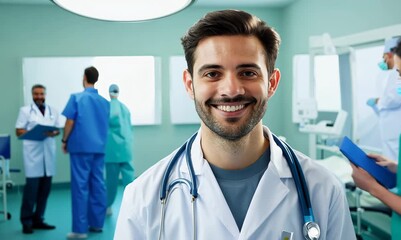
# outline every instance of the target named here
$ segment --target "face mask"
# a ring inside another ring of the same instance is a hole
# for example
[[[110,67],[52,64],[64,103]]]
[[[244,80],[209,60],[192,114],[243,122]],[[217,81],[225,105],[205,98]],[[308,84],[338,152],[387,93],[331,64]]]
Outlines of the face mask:
[[[386,71],[384,70],[388,70],[388,66],[386,62],[382,61],[378,63],[378,66],[380,69]]]
[[[401,79],[400,77],[397,81],[397,91],[398,95],[400,95],[401,97]]]
[[[398,96],[399,94],[401,97],[401,86],[398,86],[397,89]]]

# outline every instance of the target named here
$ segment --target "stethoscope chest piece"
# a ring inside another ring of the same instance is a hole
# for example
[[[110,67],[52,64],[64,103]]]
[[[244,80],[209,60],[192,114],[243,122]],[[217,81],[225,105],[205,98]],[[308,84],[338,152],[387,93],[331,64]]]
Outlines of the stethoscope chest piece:
[[[306,222],[303,227],[303,233],[306,240],[315,240],[319,239],[320,235],[320,228],[318,224],[314,222]]]

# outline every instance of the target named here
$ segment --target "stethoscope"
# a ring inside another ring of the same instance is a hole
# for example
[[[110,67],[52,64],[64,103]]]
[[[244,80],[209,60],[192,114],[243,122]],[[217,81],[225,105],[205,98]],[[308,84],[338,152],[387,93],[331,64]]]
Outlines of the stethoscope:
[[[37,114],[37,112],[34,108],[32,103],[30,106],[30,111],[29,113],[31,116],[33,111],[34,112],[36,116]],[[54,116],[53,115],[50,107],[46,108],[49,110],[49,117],[52,121],[54,118]]]
[[[162,203],[159,235],[159,240],[161,240],[161,237],[164,230],[164,220],[168,197],[175,188],[173,187],[179,184],[183,184],[187,186],[192,197],[191,204],[192,202],[192,222],[194,231],[193,238],[195,240],[197,235],[196,222],[196,200],[198,196],[197,187],[197,182],[192,162],[190,151],[192,144],[196,137],[197,133],[196,133],[179,148],[168,164],[163,176],[161,184],[160,196],[161,204]],[[275,142],[281,149],[291,171],[296,187],[303,216],[303,234],[306,240],[318,240],[320,236],[320,226],[315,222],[307,186],[303,172],[299,162],[295,154],[289,145],[273,135],[273,138]],[[190,179],[180,178],[175,179],[168,183],[168,180],[172,172],[175,165],[176,165],[182,154],[185,154],[186,162],[189,171]]]

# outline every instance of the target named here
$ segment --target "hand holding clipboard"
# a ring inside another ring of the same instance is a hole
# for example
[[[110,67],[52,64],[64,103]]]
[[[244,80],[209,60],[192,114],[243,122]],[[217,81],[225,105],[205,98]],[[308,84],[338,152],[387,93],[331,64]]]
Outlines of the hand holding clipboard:
[[[19,139],[24,140],[28,140],[41,141],[43,140],[49,136],[48,132],[59,130],[59,128],[52,126],[42,125],[38,124],[30,130],[18,137]]]
[[[386,167],[380,166],[374,159],[370,157],[361,149],[351,141],[348,137],[344,137],[344,138],[340,146],[340,150],[351,162],[357,166],[362,168],[368,172],[372,176],[382,185],[387,188],[394,188],[396,185],[396,174],[392,172]]]

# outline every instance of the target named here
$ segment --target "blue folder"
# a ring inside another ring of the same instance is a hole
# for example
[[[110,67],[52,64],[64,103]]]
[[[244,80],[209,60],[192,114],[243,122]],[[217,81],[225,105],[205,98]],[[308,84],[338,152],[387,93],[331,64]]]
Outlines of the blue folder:
[[[58,128],[53,126],[50,126],[42,125],[39,124],[37,125],[29,131],[19,136],[18,138],[24,140],[28,140],[41,141],[45,139],[47,136],[45,132],[58,130]]]
[[[388,170],[388,169],[377,164],[375,160],[366,155],[365,152],[352,142],[349,138],[345,136],[342,141],[340,147],[340,151],[353,163],[357,166],[362,168],[375,178],[380,184],[387,188],[392,188],[396,187],[396,182],[397,178],[395,174]]]
[[[0,135],[0,156],[1,156],[5,159],[10,159],[11,156],[10,151],[10,135]]]

